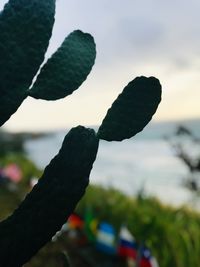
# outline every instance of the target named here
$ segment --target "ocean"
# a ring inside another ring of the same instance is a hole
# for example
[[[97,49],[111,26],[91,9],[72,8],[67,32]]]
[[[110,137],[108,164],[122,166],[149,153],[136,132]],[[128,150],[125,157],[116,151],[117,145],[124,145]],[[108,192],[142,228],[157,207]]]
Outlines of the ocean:
[[[195,206],[199,206],[196,199],[194,201],[194,195],[187,189],[183,185],[184,180],[188,177],[189,173],[187,166],[178,158],[172,146],[171,142],[177,142],[175,135],[176,130],[178,126],[182,125],[188,128],[196,137],[200,137],[200,120],[187,120],[189,121],[173,122],[151,123],[140,133],[131,139],[120,142],[112,142],[100,141],[98,154],[91,173],[90,178],[91,184],[99,184],[108,187],[113,187],[118,189],[131,196],[135,196],[139,191],[143,191],[146,196],[155,196],[165,203],[177,206],[187,204]],[[64,137],[67,132],[62,130],[50,133],[40,138],[34,139],[30,139],[25,142],[25,148],[30,158],[35,162],[38,167],[43,168],[50,162],[51,158],[56,155],[60,148]],[[189,149],[189,153],[200,156],[200,146],[193,145],[184,137],[180,142]]]

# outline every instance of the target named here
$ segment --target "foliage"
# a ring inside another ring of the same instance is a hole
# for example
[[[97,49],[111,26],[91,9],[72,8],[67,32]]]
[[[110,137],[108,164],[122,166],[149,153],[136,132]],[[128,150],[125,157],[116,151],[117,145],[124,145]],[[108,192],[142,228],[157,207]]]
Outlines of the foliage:
[[[87,192],[79,203],[76,210],[80,215],[85,216],[85,212],[88,207],[92,209],[94,216],[100,221],[106,221],[110,223],[119,231],[121,225],[125,223],[129,229],[138,241],[144,241],[158,260],[160,266],[165,267],[172,266],[177,267],[198,266],[199,259],[200,239],[200,233],[199,226],[200,214],[186,207],[174,208],[161,204],[156,198],[146,198],[140,195],[136,198],[131,198],[112,188],[108,189],[93,185],[88,187]],[[66,250],[65,238],[64,236],[56,242],[48,243],[25,267],[55,266],[56,261],[58,267],[63,266],[61,251]],[[19,190],[15,191],[11,191],[4,187],[0,186],[0,218],[4,218],[12,212],[19,204],[22,198],[29,188],[23,186],[23,182],[17,185]],[[25,166],[21,165],[24,170],[31,169],[25,173],[30,173],[33,167],[30,161],[25,158],[25,156],[15,155],[15,160],[19,165],[21,160]],[[6,158],[1,158],[1,162],[11,162]],[[25,181],[29,179],[25,177]]]
[[[22,135],[16,134],[11,134],[5,131],[1,130],[0,133],[0,146],[1,148],[0,153],[0,157],[1,157],[7,154],[15,152],[22,153],[24,152],[23,145],[23,143],[24,139]]]
[[[16,184],[15,184],[7,179],[2,183],[0,185],[0,220],[4,219],[13,212],[13,210],[17,208],[19,204],[24,198],[24,197],[31,189],[31,179],[34,177],[38,178],[41,174],[41,170],[38,169],[35,165],[25,154],[17,153],[13,152],[12,154],[8,154],[0,157],[0,163],[2,168],[3,168],[10,164],[15,163],[20,169],[22,173],[22,179]]]
[[[40,177],[42,171],[38,169],[35,165],[26,155],[19,153],[12,153],[0,158],[1,166],[3,167],[11,163],[15,163],[19,166],[22,171],[24,179],[19,183],[23,184],[27,184],[28,185],[32,177]]]
[[[160,266],[165,267],[173,266],[177,267],[198,266],[199,262],[200,240],[200,231],[199,226],[200,214],[186,207],[174,208],[161,204],[156,198],[146,198],[139,195],[136,199],[128,197],[113,188],[107,189],[97,186],[90,186],[87,191],[87,193],[79,203],[76,211],[84,216],[85,211],[88,207],[92,208],[94,214],[99,221],[105,220],[112,224],[119,232],[119,229],[122,224],[126,224],[129,229],[138,241],[142,241],[146,243],[158,260]]]
[[[188,174],[184,181],[183,185],[197,196],[199,196],[200,192],[200,156],[199,152],[200,146],[200,139],[187,127],[180,125],[177,129],[175,135],[176,136],[168,137],[169,142],[170,141],[171,145],[175,152],[178,159],[180,159],[188,169]]]

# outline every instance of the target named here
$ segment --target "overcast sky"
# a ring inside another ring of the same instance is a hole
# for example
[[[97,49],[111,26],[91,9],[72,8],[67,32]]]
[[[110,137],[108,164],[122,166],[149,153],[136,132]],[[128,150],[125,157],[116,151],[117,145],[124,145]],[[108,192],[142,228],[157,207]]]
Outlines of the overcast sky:
[[[65,0],[57,0],[56,21],[54,27],[53,34],[47,54],[47,58],[53,53],[71,31],[78,29],[91,33],[95,39],[97,47],[97,54],[96,63],[87,79],[81,87],[71,95],[61,100],[50,102],[28,98],[5,125],[10,130],[33,130],[56,129],[74,126],[79,124],[86,125],[100,124],[111,104],[128,82],[138,76],[154,76],[160,79],[163,89],[163,100],[153,120],[170,120],[200,117],[200,44],[200,0],[175,0],[171,1],[153,0],[75,0],[71,1]],[[7,1],[1,0],[0,5],[1,10]]]

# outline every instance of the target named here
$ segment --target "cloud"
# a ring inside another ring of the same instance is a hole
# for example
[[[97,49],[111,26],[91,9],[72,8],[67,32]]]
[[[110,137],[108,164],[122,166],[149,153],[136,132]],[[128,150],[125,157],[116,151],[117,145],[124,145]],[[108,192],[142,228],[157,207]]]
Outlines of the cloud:
[[[199,18],[200,2],[196,0],[186,1],[176,0],[172,2],[168,1],[151,0],[147,1],[142,0],[138,1],[126,0],[122,2],[118,0],[102,1],[93,0],[77,1],[79,0],[71,1],[59,0],[57,3],[57,17],[52,45],[52,52],[66,34],[74,29],[80,28],[85,31],[90,32],[95,38],[97,45],[98,52],[97,63],[101,65],[103,70],[107,66],[115,68],[117,64],[126,65],[134,64],[135,66],[143,64],[153,65],[158,64],[164,68],[169,65],[174,72],[176,68],[178,72],[182,68],[190,68],[194,59],[199,53],[200,37],[198,33],[200,29]],[[63,27],[60,25],[67,25]]]
[[[93,124],[100,121],[108,107],[126,84],[137,75],[144,75],[148,76],[153,75],[157,76],[163,82],[164,94],[163,103],[157,116],[161,119],[165,118],[169,115],[170,118],[187,114],[200,114],[197,110],[197,100],[192,113],[190,111],[192,105],[185,105],[187,102],[187,93],[181,95],[186,98],[183,100],[183,107],[189,110],[181,110],[181,100],[176,98],[180,93],[189,90],[194,93],[196,100],[200,95],[197,89],[199,87],[200,79],[198,74],[200,69],[200,59],[199,55],[200,39],[200,25],[199,20],[200,0],[194,0],[189,1],[185,0],[162,1],[158,0],[100,0],[75,0],[71,1],[67,0],[57,0],[56,21],[49,49],[47,54],[48,58],[57,48],[68,34],[75,29],[80,29],[93,35],[97,45],[97,56],[96,63],[92,71],[87,80],[79,90],[69,98],[73,105],[69,104],[69,100],[65,99],[59,102],[63,110],[63,114],[74,114],[73,104],[78,109],[79,107],[82,111],[86,105],[88,107],[83,118],[82,113],[78,111],[76,115],[77,121],[84,121]],[[37,110],[37,106],[40,102],[31,103],[31,109],[25,103],[18,112],[19,115],[15,116],[16,122],[19,121],[22,114],[26,114],[30,121],[35,117],[33,109]],[[59,119],[59,124],[61,127],[69,121],[63,115],[63,119]],[[38,120],[37,125],[43,125],[46,123],[43,117],[37,116]],[[57,108],[59,104],[43,104],[46,110],[50,110],[53,105]],[[96,99],[98,99],[98,109],[95,110]],[[6,1],[2,0],[0,4],[1,9]],[[11,124],[14,125],[15,121],[11,119]],[[192,101],[193,97],[189,97],[188,100]],[[47,122],[49,127],[51,122]],[[169,100],[173,97],[173,101]],[[176,106],[179,107],[176,111]]]

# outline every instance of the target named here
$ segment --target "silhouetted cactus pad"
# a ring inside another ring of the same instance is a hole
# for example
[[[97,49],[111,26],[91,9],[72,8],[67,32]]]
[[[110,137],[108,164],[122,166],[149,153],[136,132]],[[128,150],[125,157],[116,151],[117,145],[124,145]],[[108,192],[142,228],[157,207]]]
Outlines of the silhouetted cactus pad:
[[[70,131],[65,138],[62,147],[59,152],[46,168],[43,175],[38,183],[28,195],[11,217],[4,221],[0,225],[0,258],[1,266],[8,267],[21,266],[27,261],[43,246],[50,240],[66,221],[68,217],[73,211],[76,205],[84,193],[89,181],[89,176],[94,160],[95,160],[98,147],[98,138],[93,130],[78,126]]]
[[[55,0],[47,0],[43,1],[39,0],[10,0],[8,4],[5,5],[4,10],[0,14],[0,125],[2,125],[16,110],[26,96],[26,91],[30,86],[35,75],[44,59],[44,57],[51,35],[54,21],[55,5]]]
[[[114,102],[109,110],[100,127],[98,133],[98,137],[105,140],[110,141],[120,141],[131,137],[143,130],[143,129],[148,123],[151,119],[156,110],[161,99],[161,86],[159,80],[153,77],[146,78],[142,76],[143,77],[138,77],[132,81],[125,87],[123,91]]]
[[[35,98],[50,100],[54,100],[62,98],[70,94],[80,86],[85,80],[90,72],[95,61],[96,53],[96,48],[93,37],[89,34],[78,30],[73,32],[66,38],[61,46],[52,56],[47,62],[42,69],[35,83],[29,93],[29,95]]]

